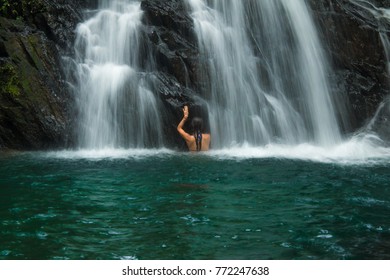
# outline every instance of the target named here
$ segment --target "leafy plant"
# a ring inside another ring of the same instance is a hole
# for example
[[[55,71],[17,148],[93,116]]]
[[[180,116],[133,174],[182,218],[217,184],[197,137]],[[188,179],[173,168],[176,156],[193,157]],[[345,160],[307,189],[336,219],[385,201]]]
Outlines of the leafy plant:
[[[32,15],[43,12],[45,11],[45,7],[43,1],[41,0],[0,0],[0,15],[5,17],[17,19],[15,18],[26,18],[30,15]]]
[[[11,17],[13,18],[18,16],[17,6],[14,5],[17,4],[17,1],[15,1],[1,0],[0,9],[0,15],[3,16],[7,17]]]

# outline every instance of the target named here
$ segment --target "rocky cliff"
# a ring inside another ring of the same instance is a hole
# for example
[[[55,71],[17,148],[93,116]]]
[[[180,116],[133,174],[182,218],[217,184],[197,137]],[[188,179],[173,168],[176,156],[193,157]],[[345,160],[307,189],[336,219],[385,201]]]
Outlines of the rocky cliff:
[[[24,1],[2,1],[0,23],[0,148],[29,149],[61,148],[72,146],[74,137],[73,133],[74,97],[68,87],[62,65],[62,56],[72,54],[75,27],[83,18],[82,9],[97,7],[98,0],[46,0]],[[352,131],[360,127],[373,115],[389,89],[385,55],[379,32],[390,32],[387,23],[380,23],[367,9],[358,6],[346,0],[309,0],[312,10],[334,70],[332,77],[335,92],[346,93],[351,103],[350,113],[354,122],[346,130]],[[147,51],[140,54],[147,69],[148,56],[153,55],[156,61],[155,92],[159,93],[167,109],[163,118],[167,135],[176,135],[175,126],[180,116],[180,107],[185,103],[197,104],[194,91],[203,86],[199,81],[199,59],[192,21],[182,0],[143,0],[141,6],[144,11],[144,33],[142,37]],[[378,7],[386,7],[388,1],[372,1]],[[180,139],[172,139],[172,145],[178,143]]]
[[[71,139],[71,121],[72,99],[68,92],[63,70],[61,64],[61,57],[71,49],[74,28],[81,19],[81,13],[82,3],[87,4],[91,3],[72,1],[52,1],[46,0],[26,1],[1,1],[0,30],[0,148],[25,149],[43,149],[67,146]]]
[[[362,1],[339,0],[321,1],[310,0],[310,3],[320,30],[320,34],[331,60],[333,71],[334,91],[347,94],[351,105],[350,112],[350,118],[352,122],[350,129],[354,130],[366,123],[372,118],[379,105],[389,92],[390,78],[386,66],[385,50],[379,33],[390,35],[390,21],[375,17],[371,11],[377,8],[390,8],[389,1],[371,0],[372,5]]]

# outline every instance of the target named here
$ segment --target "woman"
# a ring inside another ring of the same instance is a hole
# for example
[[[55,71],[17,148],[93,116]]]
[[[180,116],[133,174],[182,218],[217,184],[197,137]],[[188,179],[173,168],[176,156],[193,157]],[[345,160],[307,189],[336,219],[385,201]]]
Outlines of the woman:
[[[179,124],[178,123],[177,129],[179,133],[186,142],[189,150],[193,152],[200,151],[208,151],[210,144],[210,138],[211,140],[210,134],[203,133],[203,123],[202,119],[197,117],[193,118],[192,123],[191,121],[193,131],[192,135],[184,131],[183,127],[188,118],[189,114],[188,106],[184,106],[183,111],[183,118]]]

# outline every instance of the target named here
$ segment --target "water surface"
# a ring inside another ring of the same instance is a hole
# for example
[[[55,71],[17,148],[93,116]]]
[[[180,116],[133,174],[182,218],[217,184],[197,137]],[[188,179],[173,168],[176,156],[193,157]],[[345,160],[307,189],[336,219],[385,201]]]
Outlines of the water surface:
[[[93,151],[1,154],[0,162],[0,259],[390,259],[390,222],[388,215],[390,208],[390,160],[385,158],[362,161],[357,164],[333,161],[269,157],[246,157],[238,153],[230,155],[221,151],[198,155],[168,151],[117,150],[113,151]]]

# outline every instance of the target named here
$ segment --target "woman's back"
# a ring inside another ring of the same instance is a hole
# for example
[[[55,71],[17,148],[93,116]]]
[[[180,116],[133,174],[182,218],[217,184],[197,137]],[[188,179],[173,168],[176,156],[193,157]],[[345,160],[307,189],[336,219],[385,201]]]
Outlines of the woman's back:
[[[190,139],[186,140],[186,143],[190,151],[196,152],[197,151],[207,151],[209,150],[210,142],[211,139],[210,134],[203,134],[202,132],[201,140],[201,144],[199,148],[199,143],[197,147],[196,138],[196,137],[192,135],[191,135]]]
[[[190,134],[184,131],[183,127],[189,115],[188,106],[184,106],[183,111],[183,118],[177,126],[177,130],[182,137],[185,141],[189,150],[194,152],[199,151],[209,151],[210,145],[211,137],[209,133],[202,133],[203,129],[203,119],[196,117],[193,118],[192,123],[193,134]]]

